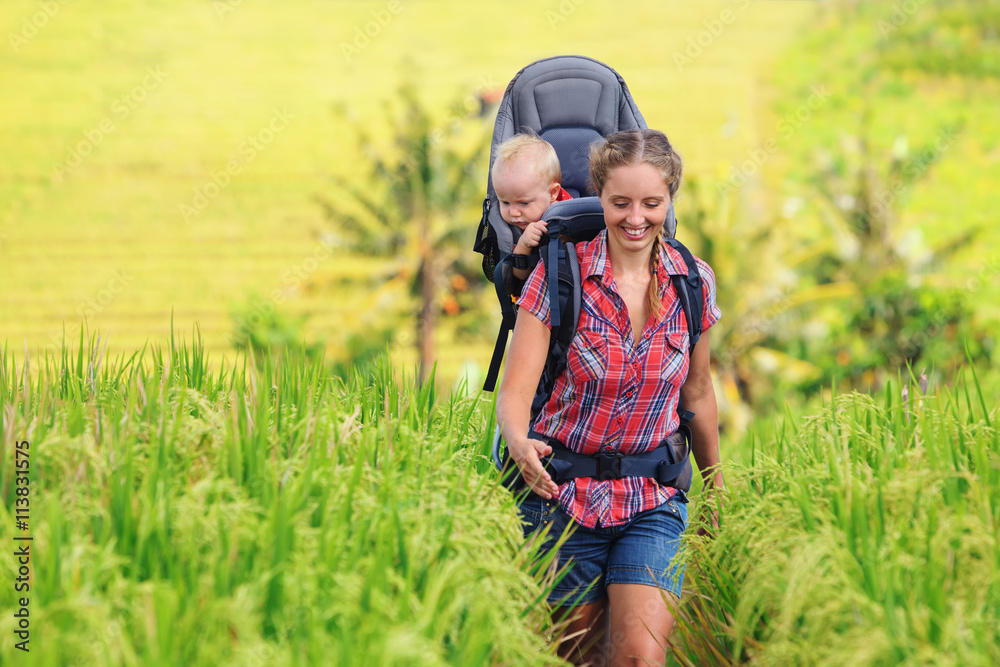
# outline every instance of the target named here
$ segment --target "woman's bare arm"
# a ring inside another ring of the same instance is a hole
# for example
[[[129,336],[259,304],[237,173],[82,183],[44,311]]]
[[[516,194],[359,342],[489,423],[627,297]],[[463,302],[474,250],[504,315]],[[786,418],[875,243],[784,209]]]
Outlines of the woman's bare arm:
[[[705,487],[724,488],[723,476],[719,467],[720,459],[717,405],[710,372],[709,331],[704,331],[692,352],[688,376],[680,391],[685,409],[695,412],[695,416],[690,425],[693,437],[693,452],[695,460],[702,475]]]
[[[509,453],[532,490],[541,497],[548,499],[557,493],[558,488],[540,462],[540,458],[551,454],[551,448],[543,442],[528,438],[531,404],[547,357],[550,331],[540,320],[531,313],[520,311],[517,316],[504,374],[499,391],[497,407],[498,422]]]

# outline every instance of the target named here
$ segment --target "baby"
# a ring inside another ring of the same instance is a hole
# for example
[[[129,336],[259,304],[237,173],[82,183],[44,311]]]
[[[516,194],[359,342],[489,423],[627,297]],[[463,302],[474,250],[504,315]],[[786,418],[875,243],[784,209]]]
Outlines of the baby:
[[[546,223],[540,220],[544,212],[552,202],[572,198],[561,186],[561,167],[554,148],[547,142],[536,135],[518,134],[504,142],[498,147],[491,173],[492,184],[500,204],[500,214],[504,221],[522,231],[513,251],[514,255],[531,255],[538,246],[542,235],[546,230]],[[530,269],[513,268],[513,274],[519,280],[526,281]]]

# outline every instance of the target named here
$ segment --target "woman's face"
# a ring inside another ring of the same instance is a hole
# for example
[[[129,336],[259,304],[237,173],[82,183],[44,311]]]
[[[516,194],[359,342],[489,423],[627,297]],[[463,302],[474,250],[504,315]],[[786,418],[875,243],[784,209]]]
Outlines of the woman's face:
[[[608,232],[608,240],[611,247],[628,253],[649,254],[653,243],[663,226],[671,200],[668,188],[658,170],[648,162],[615,168],[610,174],[600,195],[600,199]]]

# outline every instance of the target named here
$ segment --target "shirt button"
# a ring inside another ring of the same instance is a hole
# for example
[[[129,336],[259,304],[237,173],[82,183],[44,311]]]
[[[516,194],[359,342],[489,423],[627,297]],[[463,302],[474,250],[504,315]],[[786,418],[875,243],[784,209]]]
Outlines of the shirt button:
[[[632,391],[630,390],[626,392],[626,396],[629,397],[633,396],[632,395]]]
[[[604,450],[609,452],[613,451],[613,446],[609,445],[607,445]]]

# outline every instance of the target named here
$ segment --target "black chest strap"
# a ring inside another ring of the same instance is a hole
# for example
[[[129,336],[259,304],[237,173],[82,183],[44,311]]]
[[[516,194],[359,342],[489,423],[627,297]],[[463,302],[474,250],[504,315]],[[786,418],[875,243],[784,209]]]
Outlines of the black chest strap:
[[[601,480],[619,479],[627,477],[649,477],[667,486],[675,486],[689,464],[691,434],[687,425],[681,425],[678,430],[650,451],[629,455],[605,449],[595,455],[580,454],[569,449],[559,441],[541,435],[533,431],[529,433],[531,438],[543,441],[552,447],[553,453],[542,461],[556,485],[576,478],[589,477]]]

